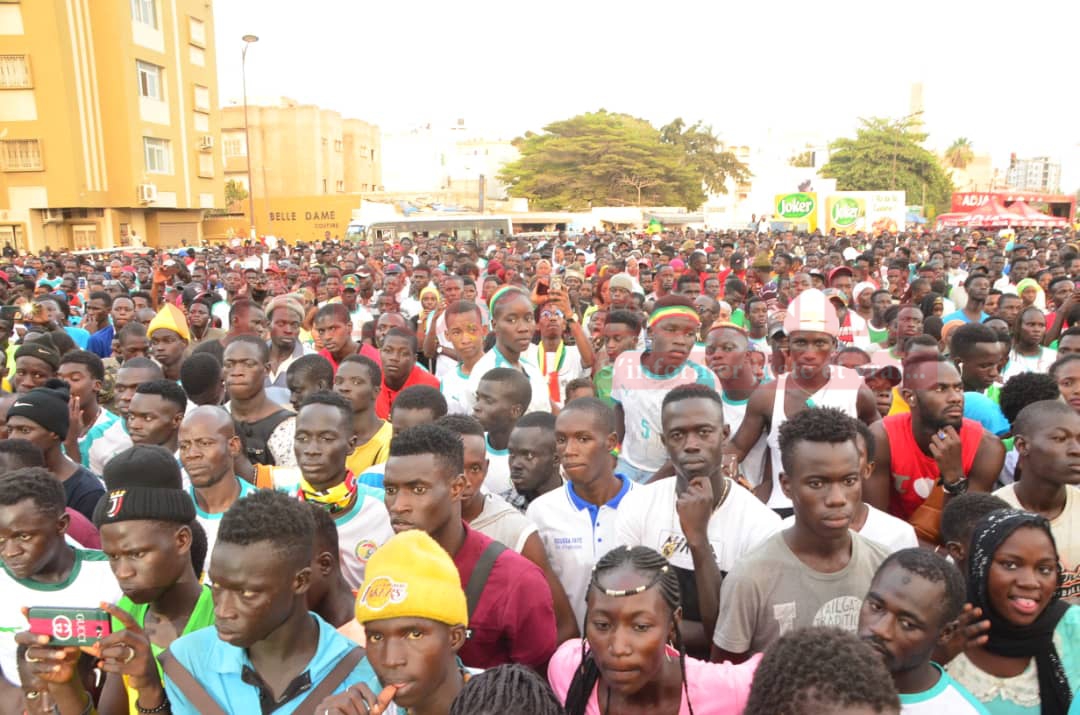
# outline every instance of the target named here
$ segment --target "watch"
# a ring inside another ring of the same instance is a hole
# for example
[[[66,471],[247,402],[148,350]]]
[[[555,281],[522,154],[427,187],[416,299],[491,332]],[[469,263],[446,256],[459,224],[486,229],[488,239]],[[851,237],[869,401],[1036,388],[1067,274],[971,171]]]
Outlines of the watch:
[[[969,481],[967,477],[963,477],[955,482],[950,484],[944,481],[943,477],[939,477],[938,483],[946,493],[951,496],[959,496],[964,494],[968,491]]]

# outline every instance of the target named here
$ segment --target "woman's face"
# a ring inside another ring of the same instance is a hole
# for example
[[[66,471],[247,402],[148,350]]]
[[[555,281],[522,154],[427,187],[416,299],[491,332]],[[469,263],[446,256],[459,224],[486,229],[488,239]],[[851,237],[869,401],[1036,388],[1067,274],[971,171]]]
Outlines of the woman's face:
[[[1061,398],[1077,412],[1080,413],[1080,361],[1071,360],[1056,369],[1056,379],[1061,394]]]
[[[662,598],[659,588],[654,586],[639,594],[613,598],[595,589],[590,589],[588,615],[584,630],[604,685],[625,698],[634,694],[660,679],[665,662],[671,662],[666,653],[667,642],[673,635],[673,620],[671,610]],[[603,587],[610,589],[630,589],[642,585],[649,576],[628,568],[606,573],[602,578]]]
[[[1034,304],[1037,294],[1037,288],[1030,286],[1025,288],[1021,295],[1023,303],[1026,306]]]
[[[1049,535],[1038,527],[1022,527],[1013,532],[998,548],[993,555],[987,575],[987,591],[990,606],[1002,617],[1012,624],[1018,626],[1025,626],[1033,623],[1050,602],[1058,586],[1058,557]]]
[[[434,293],[426,292],[421,298],[421,305],[425,311],[433,311],[437,306],[438,300]]]

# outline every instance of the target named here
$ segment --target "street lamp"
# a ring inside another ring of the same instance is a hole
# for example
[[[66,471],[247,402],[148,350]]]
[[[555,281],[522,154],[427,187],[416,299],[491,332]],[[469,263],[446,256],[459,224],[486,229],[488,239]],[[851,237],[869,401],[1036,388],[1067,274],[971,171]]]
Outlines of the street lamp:
[[[258,37],[251,34],[246,34],[241,38],[244,43],[242,51],[242,74],[245,142],[245,149],[247,164],[247,173],[249,201],[250,236],[251,240],[256,237],[253,191],[253,186],[251,164],[251,149],[249,137],[248,110],[246,87],[246,55],[250,45],[258,41]]]

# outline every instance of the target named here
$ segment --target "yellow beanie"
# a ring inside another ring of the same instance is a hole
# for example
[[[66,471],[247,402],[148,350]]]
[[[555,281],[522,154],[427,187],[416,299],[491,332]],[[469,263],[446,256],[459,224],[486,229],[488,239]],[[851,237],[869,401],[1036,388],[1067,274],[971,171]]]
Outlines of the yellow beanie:
[[[147,336],[152,337],[155,331],[159,329],[167,329],[172,330],[186,341],[190,341],[190,334],[188,325],[185,317],[182,311],[177,307],[170,303],[165,303],[150,323],[147,329]]]
[[[467,625],[468,619],[466,596],[461,586],[459,573],[449,554],[423,530],[414,529],[397,534],[375,551],[366,564],[364,582],[359,590],[355,609],[357,621],[363,624],[370,621],[405,617],[422,618],[451,625]]]

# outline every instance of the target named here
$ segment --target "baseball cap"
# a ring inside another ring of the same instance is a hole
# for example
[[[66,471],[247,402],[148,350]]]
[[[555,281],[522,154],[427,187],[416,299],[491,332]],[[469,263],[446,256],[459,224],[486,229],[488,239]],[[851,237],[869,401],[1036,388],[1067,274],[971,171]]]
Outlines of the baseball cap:
[[[342,278],[342,290],[350,290],[357,291],[359,284],[359,277],[355,274],[348,274]]]

